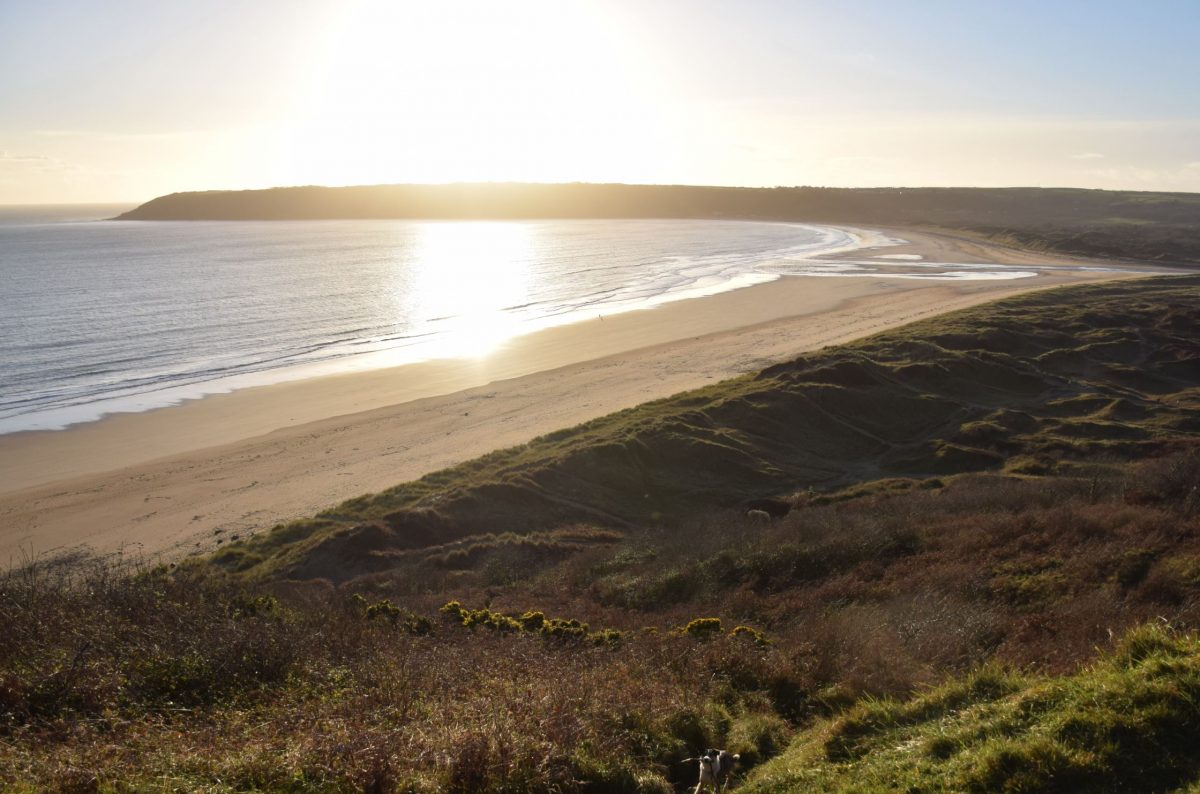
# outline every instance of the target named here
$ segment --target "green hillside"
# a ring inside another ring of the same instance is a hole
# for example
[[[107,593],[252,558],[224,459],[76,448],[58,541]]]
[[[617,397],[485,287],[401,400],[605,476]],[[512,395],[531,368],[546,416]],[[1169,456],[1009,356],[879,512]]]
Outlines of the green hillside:
[[[870,700],[806,730],[785,753],[755,771],[743,792],[774,792],[1155,792],[1200,790],[1200,762],[1194,750],[1200,738],[1200,638],[1157,624],[1134,630],[1098,662],[1073,675],[1053,678],[1021,676],[998,668],[988,668],[943,685],[910,700]]]

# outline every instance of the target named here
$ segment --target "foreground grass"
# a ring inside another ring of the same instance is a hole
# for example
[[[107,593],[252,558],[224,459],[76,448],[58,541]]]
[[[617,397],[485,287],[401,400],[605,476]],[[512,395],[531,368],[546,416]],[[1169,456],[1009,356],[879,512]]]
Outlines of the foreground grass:
[[[333,595],[294,600],[290,605],[202,578],[115,568],[110,564],[76,561],[22,569],[0,581],[0,629],[7,640],[0,652],[0,788],[35,791],[556,791],[668,791],[692,771],[683,760],[714,744],[738,747],[751,761],[782,746],[791,730],[771,706],[774,690],[790,691],[786,661],[779,652],[740,634],[703,639],[685,634],[501,630],[480,621],[469,627],[449,610],[424,622],[391,604]],[[558,620],[547,627],[580,625]]]
[[[1125,629],[1165,615],[1182,624],[1200,621],[1200,453],[1187,444],[1171,455],[1063,476],[966,475],[950,481],[884,481],[815,497],[767,527],[736,513],[716,515],[675,532],[624,536],[579,528],[542,538],[493,535],[415,555],[387,572],[338,588],[325,583],[256,585],[208,569],[153,567],[80,558],[41,562],[0,577],[0,789],[23,791],[670,791],[695,781],[689,758],[712,745],[742,753],[749,773],[799,736],[797,748],[832,748],[827,776],[849,764],[872,763],[903,743],[871,726],[916,723],[1007,696],[1052,681],[1034,672],[1072,674]],[[1191,696],[1191,668],[1164,668],[1158,683]],[[963,781],[939,766],[951,754],[916,764],[934,780]],[[1108,739],[1088,735],[1078,745],[1101,754]],[[910,773],[881,765],[878,785]],[[1148,766],[1158,766],[1162,752],[1137,745]],[[790,763],[754,780],[764,785],[797,766]],[[946,725],[956,748],[969,731]],[[931,690],[938,682],[965,677],[968,682]],[[995,669],[1027,670],[1030,679]]]
[[[1151,624],[1129,633],[1112,653],[1075,675],[1053,678],[1025,677],[990,667],[904,702],[888,699],[865,702],[804,732],[783,755],[754,771],[746,790],[753,792],[817,791],[836,792],[926,791],[933,792],[1070,792],[1169,791],[1200,781],[1200,757],[1194,752],[1200,737],[1200,637],[1174,631],[1165,624]]]

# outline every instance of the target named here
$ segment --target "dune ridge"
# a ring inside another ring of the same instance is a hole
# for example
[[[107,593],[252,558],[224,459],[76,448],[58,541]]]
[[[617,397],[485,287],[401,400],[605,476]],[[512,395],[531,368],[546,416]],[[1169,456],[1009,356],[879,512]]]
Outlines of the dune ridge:
[[[785,496],[800,489],[828,490],[887,477],[926,477],[1009,467],[1045,468],[1064,456],[1146,457],[1168,438],[1200,436],[1200,277],[1178,277],[1060,289],[1016,297],[934,318],[730,380],[597,419],[323,511],[310,520],[286,525],[222,551],[214,561],[236,571],[298,579],[324,578],[337,582],[389,569],[399,554],[483,533],[547,531],[577,522],[626,529],[679,524],[703,513]]]

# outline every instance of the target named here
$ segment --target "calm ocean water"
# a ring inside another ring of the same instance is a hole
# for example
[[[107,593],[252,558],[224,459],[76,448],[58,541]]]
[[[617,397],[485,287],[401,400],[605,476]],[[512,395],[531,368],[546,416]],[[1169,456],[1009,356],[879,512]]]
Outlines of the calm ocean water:
[[[932,263],[910,254],[851,253],[859,242],[845,230],[800,224],[674,220],[587,220],[475,222],[378,220],[267,222],[108,222],[122,207],[0,208],[0,433],[60,428],[115,412],[148,410],[208,394],[314,375],[446,357],[481,355],[512,337],[543,327],[725,291],[790,275],[888,277],[912,279],[1008,279],[1035,276],[1036,270],[989,265]],[[844,248],[835,261],[812,257]],[[884,235],[873,235],[870,245],[888,244]]]
[[[116,411],[144,410],[215,392],[320,373],[449,356],[479,354],[507,338],[545,326],[731,289],[779,277],[770,270],[852,241],[843,230],[788,224],[651,220],[511,222],[323,221],[283,222],[99,222],[117,209],[77,208],[0,209],[0,432],[61,427]]]

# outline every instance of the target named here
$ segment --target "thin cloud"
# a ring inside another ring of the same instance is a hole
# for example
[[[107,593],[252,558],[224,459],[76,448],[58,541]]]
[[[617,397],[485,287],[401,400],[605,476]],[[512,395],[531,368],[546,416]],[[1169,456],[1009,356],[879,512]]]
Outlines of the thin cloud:
[[[50,129],[46,130],[33,130],[31,134],[41,137],[56,138],[84,138],[99,141],[155,141],[179,139],[185,139],[202,133],[192,130],[183,130],[152,132],[132,132],[93,130]]]
[[[1092,160],[1105,159],[1105,155],[1100,153],[1092,152],[1084,152],[1070,155],[1070,159],[1079,160]]]
[[[51,158],[40,155],[19,155],[13,154],[7,151],[0,151],[0,162],[23,163],[51,162]]]
[[[5,150],[0,150],[0,168],[8,171],[25,170],[30,169],[40,171],[69,171],[76,170],[76,166],[70,164],[57,158],[43,155],[29,155],[15,154]]]

